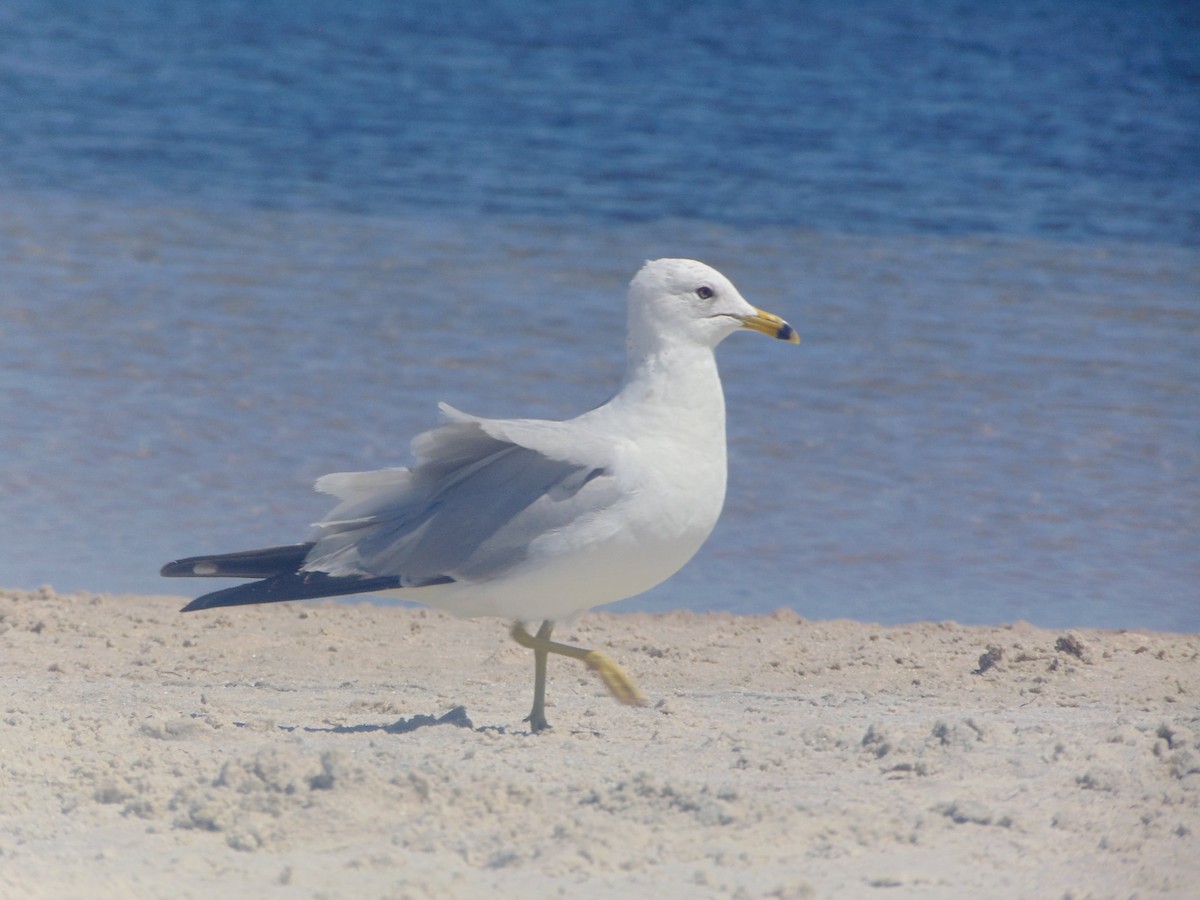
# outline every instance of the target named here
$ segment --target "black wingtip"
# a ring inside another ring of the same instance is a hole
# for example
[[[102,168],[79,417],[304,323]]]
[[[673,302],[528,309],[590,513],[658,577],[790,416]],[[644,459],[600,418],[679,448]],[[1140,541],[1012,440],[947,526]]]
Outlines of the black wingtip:
[[[160,570],[160,576],[165,577],[191,577],[197,574],[194,570],[194,564],[189,560],[174,560],[162,566]]]
[[[169,562],[159,570],[162,577],[221,577],[262,579],[295,572],[301,568],[308,553],[315,544],[308,542],[221,554],[190,557]]]
[[[332,597],[397,589],[403,586],[398,576],[371,577],[367,576],[332,576],[318,572],[300,572],[281,575],[209,593],[197,598],[182,608],[181,613],[224,607]],[[444,583],[439,578],[429,583]]]

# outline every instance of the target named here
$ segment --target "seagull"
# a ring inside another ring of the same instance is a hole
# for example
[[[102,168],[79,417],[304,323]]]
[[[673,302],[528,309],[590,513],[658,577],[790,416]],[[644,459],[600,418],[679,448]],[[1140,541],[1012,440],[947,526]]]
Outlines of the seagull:
[[[645,701],[632,680],[604,653],[550,640],[555,623],[585,610],[640,594],[672,576],[695,554],[714,529],[724,502],[727,473],[724,396],[713,350],[724,338],[743,328],[796,344],[800,339],[786,320],[750,305],[727,278],[702,262],[682,259],[647,261],[630,283],[627,302],[627,368],[616,394],[602,405],[566,421],[479,418],[440,403],[443,423],[412,440],[413,466],[326,475],[317,480],[315,489],[340,501],[303,543],[175,560],[162,567],[162,576],[244,578],[254,581],[203,595],[181,611],[369,593],[398,597],[466,616],[497,616],[512,620],[511,637],[535,655],[534,703],[527,721],[533,734],[545,730],[546,665],[550,654],[582,660],[621,702],[637,706]],[[527,624],[542,621],[535,634]]]

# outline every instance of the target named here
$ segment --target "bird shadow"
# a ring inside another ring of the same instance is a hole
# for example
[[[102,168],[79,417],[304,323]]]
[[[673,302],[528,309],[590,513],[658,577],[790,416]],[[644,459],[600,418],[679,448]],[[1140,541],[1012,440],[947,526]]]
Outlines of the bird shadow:
[[[321,732],[337,734],[361,734],[366,733],[407,734],[426,727],[445,725],[477,730],[468,715],[465,707],[460,705],[439,716],[420,714],[407,718],[402,718],[393,723],[380,725],[372,724],[348,725],[339,725],[328,727],[302,727],[305,732]]]
[[[506,727],[493,725],[475,726],[464,707],[459,705],[440,716],[420,714],[407,718],[402,718],[393,723],[383,724],[338,725],[326,727],[291,725],[276,725],[280,729],[288,732],[301,731],[311,733],[350,734],[380,733],[395,735],[409,734],[423,728],[434,726],[447,725],[463,728],[480,733],[487,732],[510,733]],[[234,722],[237,727],[248,727],[246,722]]]

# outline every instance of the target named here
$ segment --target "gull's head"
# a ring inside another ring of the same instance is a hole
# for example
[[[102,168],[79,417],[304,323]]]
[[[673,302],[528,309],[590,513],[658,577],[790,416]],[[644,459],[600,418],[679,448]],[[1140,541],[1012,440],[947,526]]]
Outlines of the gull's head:
[[[662,337],[689,338],[697,343],[713,347],[730,334],[744,328],[797,344],[799,339],[794,329],[780,317],[757,308],[747,302],[728,279],[710,266],[694,260],[680,259],[660,259],[646,263],[631,282],[628,299],[630,339],[638,335]]]

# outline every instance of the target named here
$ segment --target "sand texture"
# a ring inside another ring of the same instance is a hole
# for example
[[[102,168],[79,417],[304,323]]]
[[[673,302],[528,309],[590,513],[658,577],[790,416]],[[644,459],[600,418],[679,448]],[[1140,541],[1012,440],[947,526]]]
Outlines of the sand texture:
[[[551,658],[547,715],[554,729],[533,737],[522,721],[531,701],[532,657],[508,638],[506,622],[366,605],[284,604],[179,615],[180,598],[61,595],[44,591],[0,591],[0,897],[781,897],[1195,897],[1200,883],[1200,635],[1041,630],[1024,624],[991,628],[932,623],[888,627],[845,621],[811,622],[787,611],[767,616],[589,614],[557,631],[556,638],[605,650],[639,682],[649,705],[636,709],[613,703],[594,674],[573,661]]]

